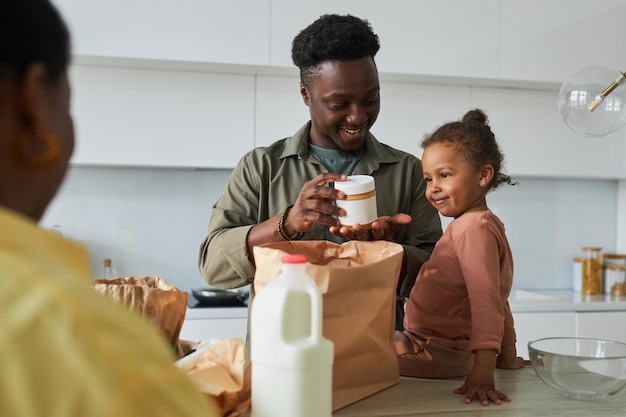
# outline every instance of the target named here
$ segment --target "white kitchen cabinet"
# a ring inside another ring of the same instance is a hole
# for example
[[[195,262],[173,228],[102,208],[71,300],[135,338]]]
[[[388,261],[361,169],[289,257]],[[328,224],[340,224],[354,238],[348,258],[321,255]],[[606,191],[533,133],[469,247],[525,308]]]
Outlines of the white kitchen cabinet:
[[[547,337],[574,337],[607,339],[626,343],[626,299],[613,299],[610,295],[584,296],[578,291],[555,290],[551,291],[536,291],[514,290],[509,297],[509,301],[513,314],[517,336],[516,347],[519,355],[528,358],[527,343],[531,340]]]
[[[618,181],[617,222],[617,248],[617,253],[626,253],[626,179]],[[626,127],[623,128],[624,140],[626,143]],[[623,158],[626,162],[626,151]]]
[[[149,2],[145,0],[53,0],[67,21],[73,37],[73,53],[78,55],[234,64],[260,66],[292,67],[291,42],[296,34],[321,15],[327,13],[352,14],[369,20],[382,43],[377,59],[380,72],[466,78],[477,80],[494,79],[512,81],[561,82],[578,68],[593,64],[607,64],[623,70],[626,60],[618,51],[623,50],[626,33],[623,17],[626,13],[626,0],[550,0],[533,0],[522,2],[514,0],[448,0],[439,2],[406,0],[390,2],[337,1],[327,0],[305,3],[286,0],[237,0],[225,2],[189,0]]]
[[[524,1],[512,0],[501,0],[499,4],[500,12],[500,78],[549,81],[561,82],[577,70],[593,64],[605,64],[623,70],[626,66],[626,57],[622,52],[626,44],[626,27],[624,23],[626,16],[626,0],[596,0],[592,2],[585,0],[528,0]]]
[[[376,58],[380,72],[491,78],[497,77],[499,14],[498,0],[476,0],[469,2],[462,0],[449,0],[442,2],[403,0],[388,2],[367,2],[352,0],[339,2],[328,0],[304,3],[298,3],[288,0],[272,0],[271,65],[284,66],[292,65],[290,53],[292,40],[297,33],[323,14],[328,13],[351,14],[368,20],[380,39],[381,48]]]
[[[242,338],[245,342],[247,321],[246,319],[233,318],[231,319],[194,319],[186,320],[181,331],[180,338],[185,340],[198,341],[213,339]]]
[[[461,77],[481,79],[519,80],[539,82],[561,82],[577,69],[599,62],[619,68],[626,66],[624,55],[617,52],[624,49],[626,4],[625,0],[602,0],[591,2],[584,0],[534,0],[521,2],[516,0],[449,0],[437,2],[402,0],[389,3],[352,0],[339,2],[324,0],[303,5],[286,0],[272,0],[271,65],[291,66],[290,50],[292,37],[323,13],[349,13],[369,20],[382,43],[377,60],[380,72]]]
[[[626,143],[623,136],[619,134],[600,139],[591,139],[578,135],[569,129],[562,120],[558,108],[558,91],[520,90],[501,88],[484,88],[472,87],[471,100],[472,106],[482,108],[488,116],[493,130],[505,156],[505,168],[507,173],[515,175],[586,178],[621,178],[625,176],[624,156],[626,152]]]
[[[581,337],[605,339],[626,343],[626,311],[604,311],[600,312],[580,312],[576,313],[576,336]]]
[[[179,337],[184,340],[199,341],[210,339],[242,338],[245,341],[247,329],[247,307],[213,307],[209,308],[188,308],[183,326]]]
[[[470,102],[470,88],[465,86],[454,86],[391,82],[382,80],[381,85],[381,112],[371,131],[381,142],[420,157],[422,153],[420,143],[425,133],[431,132],[441,124],[460,117],[468,110]],[[295,133],[309,118],[309,108],[304,104],[299,92],[299,79],[296,75],[280,77],[259,75],[257,79],[257,91],[256,146],[266,146],[277,140]]]
[[[369,20],[382,43],[376,59],[381,75],[382,108],[373,132],[383,142],[419,156],[422,136],[444,122],[459,118],[471,106],[485,109],[506,155],[506,171],[511,175],[603,179],[626,178],[626,130],[601,140],[591,140],[575,134],[562,122],[557,107],[558,87],[568,74],[586,65],[605,63],[624,70],[623,40],[626,34],[623,22],[626,0],[566,0],[519,2],[512,0],[448,0],[441,2],[399,0],[392,4],[352,0],[297,3],[286,0],[237,0],[230,2],[183,0],[176,2],[55,0],[72,31],[75,63],[72,68],[73,105],[78,141],[73,163],[81,165],[232,168],[246,151],[292,134],[308,119],[308,110],[299,98],[297,71],[290,60],[292,38],[323,13],[349,13]]]
[[[72,108],[76,128],[77,148],[72,162],[78,164],[180,167],[199,167],[232,168],[243,154],[252,148],[254,141],[254,75],[243,75],[96,66],[74,65],[70,73],[73,93]]]
[[[516,347],[518,355],[528,359],[527,342],[546,337],[572,337],[576,335],[575,322],[575,313],[573,312],[513,312],[517,340]]]
[[[423,151],[421,145],[424,135],[432,132],[443,123],[458,119],[469,109],[470,101],[470,88],[466,86],[442,85],[433,85],[410,83],[402,83],[381,81],[381,111],[372,132],[381,142],[414,155],[421,157]]]
[[[279,76],[258,75],[257,79],[255,138],[255,146],[267,146],[280,139],[291,136],[309,120],[309,109],[304,103],[300,93],[300,80],[296,69],[292,69],[291,75]]]
[[[131,0],[53,0],[67,21],[73,40],[73,53],[81,55],[189,61],[194,62],[216,62],[255,65],[269,65],[270,11],[271,0],[250,0],[210,1],[187,0],[165,1]]]

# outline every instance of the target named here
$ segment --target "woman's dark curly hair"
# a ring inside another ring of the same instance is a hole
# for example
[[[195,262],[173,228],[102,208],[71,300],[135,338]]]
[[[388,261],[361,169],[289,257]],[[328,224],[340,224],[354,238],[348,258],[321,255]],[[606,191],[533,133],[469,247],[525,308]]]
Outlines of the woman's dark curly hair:
[[[316,74],[320,63],[327,61],[342,61],[355,60],[366,57],[374,58],[380,47],[378,36],[374,33],[368,21],[351,15],[326,14],[322,16],[300,32],[294,39],[292,45],[292,59],[294,64],[299,67],[302,84],[308,87],[310,78]]]
[[[504,183],[515,186],[518,182],[513,182],[510,176],[501,173],[504,157],[496,141],[495,136],[490,128],[486,114],[481,109],[474,109],[467,112],[460,121],[446,123],[424,138],[421,145],[424,149],[433,144],[439,143],[455,145],[469,163],[478,168],[488,164],[492,165],[494,169],[494,176],[488,190],[492,190]]]
[[[0,0],[0,78],[11,76],[20,76],[29,65],[35,62],[40,62],[44,64],[52,81],[58,81],[66,71],[70,60],[70,36],[64,21],[55,6],[51,4],[49,0]]]

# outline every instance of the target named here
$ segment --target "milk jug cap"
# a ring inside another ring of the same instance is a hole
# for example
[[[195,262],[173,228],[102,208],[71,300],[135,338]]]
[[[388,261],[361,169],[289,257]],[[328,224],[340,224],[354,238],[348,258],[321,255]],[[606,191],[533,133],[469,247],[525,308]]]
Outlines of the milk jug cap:
[[[281,257],[281,263],[284,264],[302,264],[307,262],[307,258],[305,255],[299,254],[288,254],[290,255],[285,255]]]

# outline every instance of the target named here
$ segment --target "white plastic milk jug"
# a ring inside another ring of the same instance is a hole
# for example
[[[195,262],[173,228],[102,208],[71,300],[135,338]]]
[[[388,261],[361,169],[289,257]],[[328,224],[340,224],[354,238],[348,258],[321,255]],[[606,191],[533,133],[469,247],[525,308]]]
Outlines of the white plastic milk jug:
[[[255,296],[251,307],[250,324],[250,349],[252,369],[251,413],[253,417],[330,417],[332,412],[332,385],[333,343],[322,336],[322,296],[315,283],[306,273],[306,255],[286,255],[281,258],[281,271],[275,280],[268,284]]]

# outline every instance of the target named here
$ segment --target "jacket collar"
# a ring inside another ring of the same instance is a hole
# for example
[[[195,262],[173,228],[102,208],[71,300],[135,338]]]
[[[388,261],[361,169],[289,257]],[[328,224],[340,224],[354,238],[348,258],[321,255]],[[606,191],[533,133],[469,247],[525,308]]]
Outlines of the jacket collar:
[[[380,165],[397,163],[399,160],[397,156],[391,152],[388,146],[381,143],[377,140],[371,132],[367,132],[365,143],[366,150],[361,159],[355,168],[354,174],[370,174],[379,169]],[[311,121],[308,121],[305,125],[298,130],[294,135],[286,140],[285,148],[281,154],[279,159],[296,156],[300,159],[310,162],[319,163],[310,153],[309,148],[309,134],[311,126]]]

